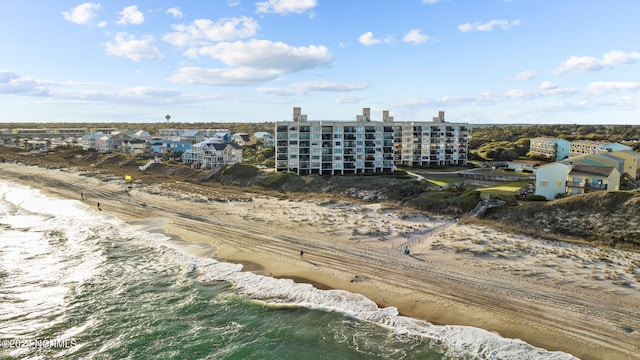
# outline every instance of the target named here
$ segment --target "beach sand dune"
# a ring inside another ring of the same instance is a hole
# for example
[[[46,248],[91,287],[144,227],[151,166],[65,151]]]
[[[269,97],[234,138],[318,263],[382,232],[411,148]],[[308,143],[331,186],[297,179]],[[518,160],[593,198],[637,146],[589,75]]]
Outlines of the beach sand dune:
[[[98,201],[103,211],[129,222],[161,225],[166,231],[187,241],[215,246],[218,258],[244,264],[247,270],[309,282],[325,288],[337,288],[363,294],[383,306],[395,306],[403,314],[439,324],[469,325],[494,331],[505,337],[518,338],[539,347],[567,352],[584,359],[637,359],[640,352],[640,254],[544,240],[500,232],[484,226],[462,224],[448,219],[429,216],[398,207],[331,200],[323,201],[291,201],[247,193],[241,200],[224,200],[224,191],[218,188],[215,195],[198,188],[189,193],[184,191],[195,184],[173,184],[137,185],[127,191],[121,179],[104,179],[67,170],[49,170],[12,164],[0,164],[0,177],[41,189],[50,195],[79,200],[95,208]],[[407,255],[402,253],[406,246],[411,252]]]

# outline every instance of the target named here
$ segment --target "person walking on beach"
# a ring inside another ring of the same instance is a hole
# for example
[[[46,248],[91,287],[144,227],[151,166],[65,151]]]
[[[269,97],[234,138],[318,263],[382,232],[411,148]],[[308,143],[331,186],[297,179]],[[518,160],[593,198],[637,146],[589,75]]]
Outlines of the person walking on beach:
[[[98,201],[97,206],[98,210],[102,211],[101,206],[100,208],[100,204]]]
[[[82,201],[86,201],[85,200],[83,192],[80,193]]]
[[[302,249],[300,252],[300,256],[303,257],[304,253],[304,252]]]

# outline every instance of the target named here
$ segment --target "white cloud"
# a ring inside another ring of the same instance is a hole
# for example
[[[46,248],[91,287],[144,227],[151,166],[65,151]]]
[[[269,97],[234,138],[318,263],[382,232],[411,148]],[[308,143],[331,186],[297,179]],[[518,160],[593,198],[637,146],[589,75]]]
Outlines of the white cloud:
[[[359,37],[358,41],[362,44],[366,46],[370,46],[375,45],[381,43],[381,40],[375,39],[372,32],[366,32]]]
[[[328,66],[332,60],[332,56],[328,49],[323,46],[293,47],[283,43],[264,40],[253,40],[246,42],[239,41],[220,43],[212,46],[190,49],[187,53],[188,57],[207,56],[225,63],[230,68],[218,69],[212,69],[192,67],[180,69],[168,79],[175,82],[198,83],[214,85],[238,85],[257,84],[275,79],[281,74],[295,72],[317,67]]]
[[[211,85],[218,86],[233,86],[254,85],[275,79],[281,72],[270,70],[243,68],[212,69],[196,67],[186,67],[178,69],[179,70],[167,79],[174,82]]]
[[[525,81],[531,80],[536,78],[537,77],[537,73],[535,71],[531,70],[526,70],[516,74],[513,78],[508,78],[508,80]]]
[[[264,2],[259,2],[255,3],[256,7],[256,11],[259,13],[278,13],[283,15],[289,13],[303,13],[308,10],[313,8],[317,5],[316,0],[268,0]]]
[[[610,82],[594,82],[589,84],[586,89],[585,93],[588,95],[597,95],[595,96],[604,95],[610,93],[629,90],[636,90],[640,89],[640,82],[632,82],[628,81],[624,82],[617,82],[614,81]]]
[[[205,55],[221,61],[229,66],[255,68],[256,69],[272,69],[282,73],[286,73],[298,71],[310,68],[326,66],[332,61],[332,55],[326,47],[311,45],[307,47],[294,47],[281,42],[274,42],[267,40],[251,40],[247,42],[240,41],[219,43],[212,46],[191,49],[189,54],[193,56],[201,55]]]
[[[481,31],[487,32],[492,31],[494,27],[499,27],[504,30],[506,30],[514,26],[517,26],[521,24],[521,20],[514,20],[510,21],[506,20],[491,20],[485,23],[476,22],[475,24],[467,23],[458,25],[458,29],[462,32]]]
[[[117,23],[122,25],[133,24],[137,25],[144,23],[144,14],[138,10],[137,6],[132,6],[126,7],[120,12],[120,16]]]
[[[558,86],[549,81],[544,81],[540,84],[539,89],[542,90],[553,90],[558,88]]]
[[[164,57],[155,46],[152,46],[153,38],[148,36],[138,39],[131,35],[122,32],[116,34],[112,42],[108,42],[104,44],[105,52],[110,55],[126,57],[132,60],[137,61],[144,59],[159,60],[164,58]]]
[[[88,104],[107,103],[119,106],[124,105],[130,105],[134,106],[149,105],[155,106],[199,103],[209,101],[219,96],[213,95],[201,96],[184,94],[172,89],[141,86],[133,87],[118,87],[111,84],[67,81],[63,82],[39,79],[34,79],[6,70],[0,70],[0,94],[12,94],[18,96],[28,96],[34,98],[46,98],[47,104],[57,103],[72,104]]]
[[[366,32],[359,37],[358,40],[360,43],[366,46],[370,46],[383,43],[387,43],[388,44],[393,42],[393,40],[390,36],[382,40],[374,38],[373,33],[371,32]]]
[[[87,2],[77,6],[68,12],[61,12],[66,20],[78,24],[89,24],[93,18],[97,17],[97,12],[101,9],[101,5],[98,3],[91,3]]]
[[[257,91],[263,93],[274,95],[301,95],[310,92],[346,92],[362,90],[369,88],[371,86],[366,83],[354,83],[350,84],[346,83],[338,83],[326,81],[315,81],[311,82],[292,83],[288,88],[258,88]]]
[[[421,30],[417,29],[411,29],[403,38],[404,43],[405,42],[410,42],[415,43],[417,44],[426,42],[430,39],[428,35],[421,34]]]
[[[226,18],[214,23],[214,22],[208,19],[198,19],[193,21],[191,25],[186,25],[182,24],[176,25],[172,25],[173,32],[164,36],[163,40],[177,46],[181,46],[196,45],[211,42],[236,40],[237,39],[249,37],[255,35],[258,28],[257,22],[251,18],[242,16],[235,18]]]
[[[177,7],[175,7],[168,9],[165,14],[169,14],[175,18],[182,18],[183,16],[183,14],[181,10]]]
[[[627,53],[622,51],[613,50],[603,55],[602,59],[589,56],[580,57],[572,56],[568,59],[562,62],[558,68],[554,70],[554,74],[559,75],[571,72],[584,72],[597,71],[606,68],[612,68],[640,61],[640,53],[636,52]]]

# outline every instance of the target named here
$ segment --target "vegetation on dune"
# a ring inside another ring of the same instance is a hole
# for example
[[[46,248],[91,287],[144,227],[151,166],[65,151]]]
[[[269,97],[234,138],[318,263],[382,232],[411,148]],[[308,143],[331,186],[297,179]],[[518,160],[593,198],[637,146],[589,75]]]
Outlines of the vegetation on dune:
[[[551,237],[555,235],[566,236],[585,240],[594,245],[600,245],[636,251],[640,250],[640,192],[615,191],[613,192],[596,192],[568,197],[548,202],[532,202],[524,206],[505,208],[492,208],[485,215],[484,219],[501,223],[507,226],[517,226],[523,231],[536,236]]]

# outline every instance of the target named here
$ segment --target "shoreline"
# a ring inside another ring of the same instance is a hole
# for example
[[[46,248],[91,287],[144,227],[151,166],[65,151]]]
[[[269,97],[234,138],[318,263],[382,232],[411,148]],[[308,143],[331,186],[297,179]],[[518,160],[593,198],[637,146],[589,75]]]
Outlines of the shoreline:
[[[212,202],[200,196],[174,193],[161,185],[139,186],[125,195],[121,181],[105,181],[69,170],[54,170],[11,164],[0,164],[0,178],[36,188],[51,196],[81,201],[81,191],[85,196],[85,203],[94,209],[99,201],[104,212],[131,224],[163,220],[158,226],[166,236],[180,238],[188,244],[203,244],[191,251],[208,253],[215,250],[215,258],[244,265],[242,270],[362,294],[381,306],[395,306],[402,315],[426,320],[435,324],[464,325],[478,327],[552,351],[563,351],[584,359],[634,359],[640,351],[640,275],[635,272],[640,264],[640,255],[617,250],[598,249],[572,244],[564,244],[499,232],[483,226],[459,224],[401,209],[388,209],[378,204],[324,203],[282,200],[259,195],[251,201]],[[402,255],[404,245],[410,245],[411,256]]]

